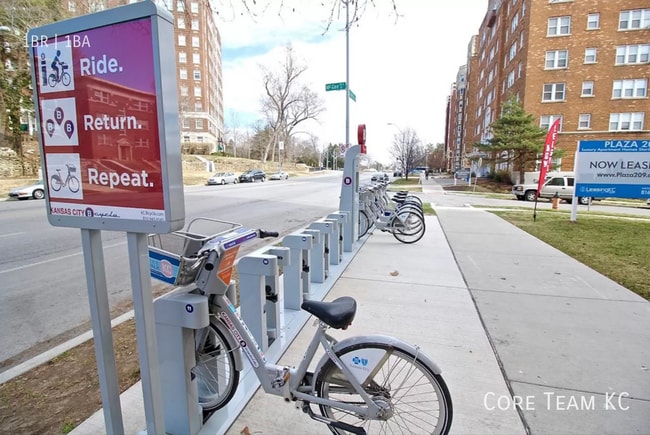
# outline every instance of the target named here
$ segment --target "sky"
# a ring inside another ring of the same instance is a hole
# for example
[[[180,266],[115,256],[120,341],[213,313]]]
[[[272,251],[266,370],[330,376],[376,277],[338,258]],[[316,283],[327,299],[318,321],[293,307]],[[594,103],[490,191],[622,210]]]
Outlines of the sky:
[[[359,22],[353,24],[349,32],[349,50],[350,88],[358,99],[349,103],[350,143],[357,144],[357,124],[366,124],[368,154],[373,160],[386,164],[391,162],[389,150],[395,134],[408,128],[413,129],[424,144],[444,142],[446,101],[460,66],[466,63],[468,46],[472,35],[476,34],[487,10],[488,0],[395,0],[397,15],[390,0],[367,1],[368,5]],[[298,60],[307,66],[302,83],[308,86],[323,99],[326,110],[319,118],[319,122],[305,122],[295,129],[309,132],[319,138],[318,144],[322,147],[330,143],[345,143],[345,91],[324,91],[327,83],[345,82],[346,60],[345,9],[336,10],[329,30],[325,30],[333,0],[258,0],[253,16],[241,11],[244,0],[230,0],[229,6],[219,10],[217,24],[221,33],[224,100],[224,122],[227,128],[246,128],[262,117],[260,110],[263,93],[261,65],[274,71],[278,70],[284,57],[286,44],[291,43]]]

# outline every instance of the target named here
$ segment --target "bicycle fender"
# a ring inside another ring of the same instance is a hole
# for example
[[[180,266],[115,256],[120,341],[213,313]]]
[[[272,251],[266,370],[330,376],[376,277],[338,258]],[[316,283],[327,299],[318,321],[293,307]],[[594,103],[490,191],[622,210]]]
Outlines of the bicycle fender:
[[[417,359],[432,368],[436,375],[441,375],[441,370],[438,365],[425,354],[422,350],[399,339],[388,336],[377,335],[375,336],[357,336],[348,338],[336,343],[332,348],[336,354],[343,353],[347,348],[359,346],[365,344],[372,344],[377,343],[385,345],[389,347],[405,351],[417,356]],[[324,366],[330,359],[326,353],[321,358],[318,363],[314,372],[315,376],[319,374]]]
[[[221,332],[228,342],[228,344],[233,353],[236,371],[242,371],[244,366],[243,365],[242,355],[240,349],[240,345],[235,339],[232,334],[226,326],[222,321],[212,321],[211,324],[215,327]]]

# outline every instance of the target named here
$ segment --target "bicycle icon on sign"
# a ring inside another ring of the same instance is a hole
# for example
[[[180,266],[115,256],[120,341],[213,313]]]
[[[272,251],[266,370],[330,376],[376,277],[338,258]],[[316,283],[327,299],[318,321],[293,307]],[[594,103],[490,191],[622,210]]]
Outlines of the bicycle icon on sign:
[[[75,173],[77,169],[74,165],[66,164],[68,172],[67,176],[64,182],[61,176],[61,170],[56,168],[57,174],[52,175],[50,182],[51,188],[56,192],[60,191],[62,187],[66,187],[73,193],[78,193],[80,186],[80,180],[72,173]]]
[[[58,83],[62,83],[65,87],[66,86],[70,85],[71,81],[71,77],[67,70],[70,66],[61,60],[59,63],[61,70],[60,74],[59,72],[51,73],[48,77],[48,83],[50,87],[55,87]]]

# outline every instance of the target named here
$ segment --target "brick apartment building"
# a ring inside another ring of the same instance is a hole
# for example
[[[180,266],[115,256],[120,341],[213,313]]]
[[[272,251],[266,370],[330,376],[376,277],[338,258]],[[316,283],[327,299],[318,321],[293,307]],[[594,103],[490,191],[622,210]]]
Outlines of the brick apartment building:
[[[557,147],[566,150],[564,156],[554,162],[563,170],[573,170],[576,146],[579,140],[637,139],[650,137],[650,101],[648,97],[648,84],[650,76],[650,6],[647,0],[489,0],[487,12],[477,34],[470,39],[464,86],[455,85],[449,99],[447,127],[447,156],[454,156],[450,167],[470,167],[470,157],[478,151],[471,145],[491,139],[490,124],[498,118],[501,106],[511,94],[516,96],[526,112],[532,114],[540,127],[547,128],[557,118],[562,119]],[[493,168],[474,168],[482,175]],[[456,119],[455,126],[448,121]],[[463,128],[458,128],[459,119]]]
[[[208,152],[216,152],[223,136],[223,98],[221,56],[221,41],[209,0],[156,0],[156,3],[164,7],[174,15],[175,50],[177,58],[177,81],[181,138],[182,146],[204,146]],[[135,2],[141,0],[65,0],[68,12],[74,15],[80,15]]]

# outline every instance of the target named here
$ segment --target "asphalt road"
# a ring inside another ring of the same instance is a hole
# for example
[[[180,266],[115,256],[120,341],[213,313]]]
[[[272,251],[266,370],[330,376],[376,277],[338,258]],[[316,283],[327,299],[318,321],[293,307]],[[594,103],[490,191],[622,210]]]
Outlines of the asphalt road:
[[[76,228],[53,227],[47,221],[44,201],[0,201],[0,332],[0,373],[35,353],[53,346],[79,328],[87,327],[90,318],[80,230]],[[185,189],[186,224],[196,217],[209,217],[240,223],[245,226],[279,232],[283,235],[302,228],[311,222],[338,209],[341,178],[340,172],[324,176],[309,176],[280,181],[272,181],[221,186],[193,186]],[[131,302],[131,289],[126,234],[121,232],[103,231],[102,236],[110,305],[112,309]],[[244,254],[274,242],[267,239],[244,244],[240,253]]]

